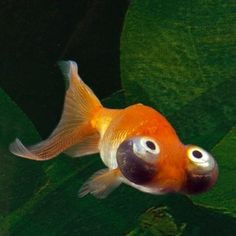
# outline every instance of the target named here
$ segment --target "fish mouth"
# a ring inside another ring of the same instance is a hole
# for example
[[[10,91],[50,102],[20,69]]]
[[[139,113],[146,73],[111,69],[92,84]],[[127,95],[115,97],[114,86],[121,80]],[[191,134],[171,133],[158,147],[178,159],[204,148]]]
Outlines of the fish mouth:
[[[185,185],[182,192],[188,194],[198,194],[209,190],[216,182],[218,175],[218,167],[216,163],[215,166],[210,172],[206,173],[188,172],[187,172],[186,176],[187,176]]]
[[[180,181],[177,179],[171,179],[173,180],[168,180],[163,183],[165,184],[161,184],[160,190],[163,194],[166,193],[174,193],[179,192],[181,188]]]

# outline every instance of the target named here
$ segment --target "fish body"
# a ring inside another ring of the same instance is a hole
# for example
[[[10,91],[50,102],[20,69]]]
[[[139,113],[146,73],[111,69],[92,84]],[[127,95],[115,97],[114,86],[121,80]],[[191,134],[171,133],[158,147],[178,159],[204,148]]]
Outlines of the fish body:
[[[208,190],[216,181],[218,173],[218,169],[217,164],[211,155],[201,148],[194,145],[184,145],[180,140],[174,129],[165,117],[151,107],[140,104],[131,105],[123,109],[111,109],[103,107],[99,100],[92,91],[80,78],[77,71],[77,66],[75,62],[70,61],[61,63],[61,67],[64,74],[68,79],[70,85],[66,92],[63,112],[59,123],[49,138],[35,145],[25,147],[18,138],[10,146],[10,151],[14,154],[21,157],[40,161],[51,159],[63,152],[73,157],[78,157],[100,152],[101,159],[107,168],[96,172],[82,187],[79,192],[79,196],[82,197],[89,193],[99,198],[104,198],[114,189],[122,183],[127,184],[142,191],[154,194],[161,194],[169,192],[178,192],[186,194],[194,194]]]
[[[180,144],[178,137],[175,131],[165,118],[161,114],[150,107],[140,104],[135,104],[137,105],[132,105],[120,111],[118,111],[108,125],[106,130],[102,136],[101,134],[100,151],[101,157],[105,165],[112,169],[118,167],[116,157],[116,152],[120,143],[124,140],[133,136],[149,136],[157,139],[162,147],[166,146],[168,152],[172,148],[176,150],[175,144],[177,146],[181,145]],[[103,118],[98,117],[102,120]]]

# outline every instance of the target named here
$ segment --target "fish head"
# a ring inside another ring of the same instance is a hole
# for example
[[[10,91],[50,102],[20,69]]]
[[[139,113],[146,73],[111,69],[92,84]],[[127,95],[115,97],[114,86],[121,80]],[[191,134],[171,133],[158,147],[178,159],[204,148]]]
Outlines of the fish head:
[[[217,164],[213,157],[203,149],[193,145],[183,145],[178,139],[170,140],[165,138],[144,136],[133,136],[135,137],[130,137],[122,142],[117,149],[117,160],[118,166],[122,174],[131,184],[133,186],[141,190],[155,194],[159,194],[171,192],[178,192],[186,194],[195,194],[206,191],[216,182],[218,171]]]
[[[178,192],[182,188],[185,177],[184,168],[187,162],[182,157],[185,150],[184,145],[176,139],[176,141],[165,137],[145,136],[139,136],[129,137],[120,144],[117,150],[117,163],[124,177],[132,183],[136,184],[135,187],[142,186],[140,189],[145,189],[149,192],[156,194],[171,192]]]

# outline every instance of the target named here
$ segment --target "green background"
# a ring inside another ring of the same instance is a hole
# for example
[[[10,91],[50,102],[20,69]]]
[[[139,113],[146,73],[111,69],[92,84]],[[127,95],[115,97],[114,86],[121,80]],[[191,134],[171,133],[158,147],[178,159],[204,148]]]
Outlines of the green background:
[[[236,235],[236,87],[234,54],[235,46],[235,4],[231,1],[203,1],[137,0],[129,2],[124,0],[107,1],[70,1],[3,1],[0,13],[0,150],[0,235],[156,235]],[[139,102],[152,106],[163,113],[173,125],[184,143],[194,143],[203,147],[212,152],[219,165],[219,178],[217,184],[208,192],[198,196],[190,197],[174,194],[155,196],[143,193],[124,185],[120,187],[103,201],[90,196],[79,199],[76,194],[84,181],[96,171],[104,167],[98,154],[79,159],[72,159],[63,154],[53,160],[41,163],[15,157],[8,152],[8,145],[18,136],[25,144],[32,144],[48,136],[59,120],[63,102],[65,86],[63,78],[55,64],[59,59],[70,59],[78,61],[80,75],[102,100],[103,104],[109,107],[118,108]]]

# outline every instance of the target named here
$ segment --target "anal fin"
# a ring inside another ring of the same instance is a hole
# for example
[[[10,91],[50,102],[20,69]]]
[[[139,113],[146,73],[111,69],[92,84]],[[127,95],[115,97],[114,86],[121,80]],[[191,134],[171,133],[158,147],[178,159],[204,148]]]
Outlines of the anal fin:
[[[110,170],[108,169],[103,169],[98,171],[87,180],[84,184],[79,191],[79,197],[83,197],[89,193],[98,198],[103,199],[101,198],[106,198],[110,193],[122,183],[120,176],[120,171],[117,169]]]

